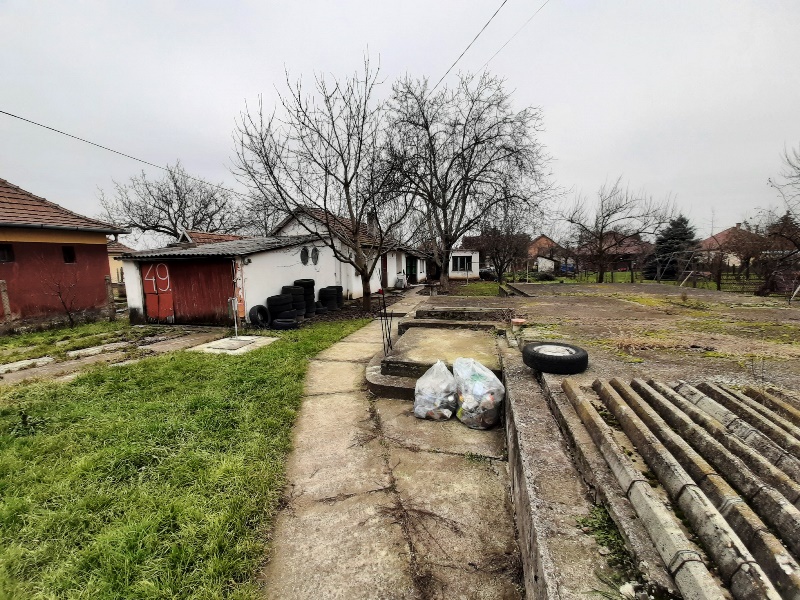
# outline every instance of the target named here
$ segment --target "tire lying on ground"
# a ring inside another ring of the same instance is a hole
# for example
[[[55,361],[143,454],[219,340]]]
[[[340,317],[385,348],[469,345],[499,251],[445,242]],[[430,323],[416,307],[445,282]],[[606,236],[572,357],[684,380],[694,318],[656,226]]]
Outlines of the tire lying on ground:
[[[248,314],[250,323],[253,327],[264,328],[269,324],[269,316],[268,309],[262,305],[255,305],[250,309]]]
[[[280,314],[284,312],[293,310],[293,306],[292,303],[286,303],[288,304],[274,305],[268,307],[270,318],[270,320],[277,318]]]
[[[297,314],[296,310],[288,310],[277,314],[277,316],[272,320],[274,321],[278,320],[279,321],[296,320]]]
[[[567,375],[581,373],[588,367],[588,355],[587,351],[579,347],[568,344],[548,341],[535,341],[526,344],[522,351],[524,363],[533,370],[549,373]]]
[[[295,320],[283,319],[275,319],[271,324],[271,328],[277,330],[282,330],[297,329],[298,325]]]

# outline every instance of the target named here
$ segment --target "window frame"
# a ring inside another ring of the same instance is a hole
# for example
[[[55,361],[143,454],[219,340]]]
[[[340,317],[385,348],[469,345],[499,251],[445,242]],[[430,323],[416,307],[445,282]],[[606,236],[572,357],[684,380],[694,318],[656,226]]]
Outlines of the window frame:
[[[74,246],[70,245],[62,245],[62,254],[63,260],[65,264],[73,264],[77,263],[77,254]],[[68,260],[69,257],[73,260]]]
[[[13,245],[9,243],[0,243],[0,263],[15,263],[15,255]]]

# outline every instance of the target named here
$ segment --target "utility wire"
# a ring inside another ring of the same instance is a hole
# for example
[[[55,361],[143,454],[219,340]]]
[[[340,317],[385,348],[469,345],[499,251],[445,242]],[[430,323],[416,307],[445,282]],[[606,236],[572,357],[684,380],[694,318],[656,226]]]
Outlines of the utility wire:
[[[431,95],[464,55],[483,32],[507,2],[509,0],[504,0],[501,4],[473,39],[440,79],[432,89],[431,88]]]
[[[548,4],[550,0],[546,0],[517,31],[489,58],[479,70],[480,71],[484,69],[511,41],[517,36],[544,7]]]
[[[2,110],[0,110],[0,113],[40,127],[91,145],[147,165],[153,167],[169,172],[168,168],[153,163],[113,149],[80,137],[28,119]],[[248,197],[247,195],[185,174],[187,178],[242,197]]]

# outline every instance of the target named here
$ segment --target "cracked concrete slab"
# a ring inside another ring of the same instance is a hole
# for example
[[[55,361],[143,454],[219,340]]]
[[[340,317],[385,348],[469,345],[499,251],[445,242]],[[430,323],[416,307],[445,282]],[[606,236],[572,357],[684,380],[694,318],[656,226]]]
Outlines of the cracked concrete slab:
[[[413,414],[413,404],[403,400],[379,399],[375,405],[381,420],[385,437],[395,443],[402,442],[403,447],[435,452],[461,454],[471,453],[477,456],[496,458],[503,458],[505,454],[505,438],[501,427],[490,430],[475,430],[467,428],[455,418],[445,421],[434,421],[418,419]]]
[[[330,500],[373,491],[389,486],[389,481],[380,452],[376,448],[375,434],[371,429],[369,402],[363,393],[354,392],[349,394],[325,395],[306,398],[294,430],[294,451],[290,457],[286,472],[291,485],[288,494],[293,498],[317,500]]]
[[[508,507],[506,463],[498,461],[476,460],[460,456],[392,449],[389,458],[402,508],[407,514],[408,531],[416,554],[417,569],[428,577],[428,598],[522,598],[522,590],[519,586],[521,568],[513,523],[509,516]]]
[[[364,388],[364,365],[360,363],[340,362],[313,360],[309,363],[306,377],[305,394],[310,395],[333,394],[358,390]]]
[[[408,570],[408,548],[401,528],[389,511],[391,500],[388,494],[380,492],[372,494],[363,494],[334,503],[311,502],[290,507],[281,513],[277,521],[275,537],[279,545],[261,574],[260,581],[264,588],[264,598],[271,600],[306,600],[310,598],[356,600],[372,600],[378,598],[401,600],[418,598],[412,579]]]
[[[278,338],[261,336],[239,336],[237,337],[224,338],[202,344],[189,348],[190,350],[208,353],[217,354],[240,355],[256,349],[264,347],[278,340]]]

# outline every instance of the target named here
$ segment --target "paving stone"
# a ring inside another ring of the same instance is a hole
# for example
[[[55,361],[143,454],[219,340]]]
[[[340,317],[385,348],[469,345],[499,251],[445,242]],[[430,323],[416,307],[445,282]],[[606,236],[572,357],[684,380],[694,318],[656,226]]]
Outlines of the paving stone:
[[[306,378],[305,395],[332,394],[342,392],[350,392],[364,387],[365,375],[364,365],[360,363],[311,360],[309,364]]]
[[[278,517],[274,537],[279,545],[259,578],[264,587],[264,597],[270,600],[306,600],[312,598],[354,600],[373,600],[379,598],[398,600],[418,598],[408,568],[408,548],[400,526],[391,514],[392,499],[384,492],[356,496],[336,503],[314,502],[291,506]]]
[[[491,430],[475,430],[468,428],[454,417],[447,421],[435,421],[419,419],[413,415],[413,404],[403,400],[381,399],[376,402],[376,408],[380,416],[386,438],[400,442],[404,445],[416,447],[422,450],[465,454],[470,453],[481,456],[500,458],[504,456],[505,440],[503,429],[499,427]]]
[[[9,373],[32,367],[37,367],[49,364],[56,360],[52,357],[47,356],[39,358],[28,359],[0,365],[0,374]]]
[[[237,336],[239,337],[224,338],[205,343],[189,348],[190,350],[214,354],[240,355],[266,346],[278,340],[279,338],[260,336]]]
[[[63,362],[56,362],[39,367],[27,369],[3,375],[0,383],[9,385],[23,381],[40,378],[45,379],[49,379],[77,371],[82,369],[87,366],[98,363],[105,362],[114,362],[122,360],[125,355],[125,352],[113,352],[111,353],[103,353],[74,360]]]
[[[130,342],[117,342],[90,347],[67,352],[66,355],[70,358],[81,358],[119,350],[130,346]]]
[[[227,330],[221,328],[217,331],[196,333],[146,345],[146,348],[154,352],[161,353],[185,349],[209,342],[223,337]]]

